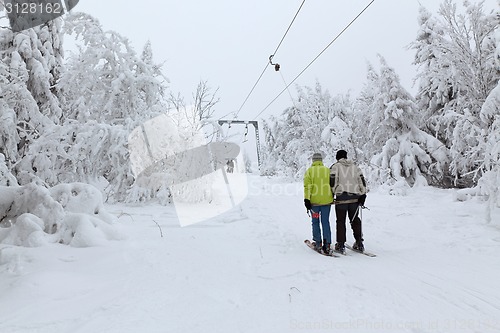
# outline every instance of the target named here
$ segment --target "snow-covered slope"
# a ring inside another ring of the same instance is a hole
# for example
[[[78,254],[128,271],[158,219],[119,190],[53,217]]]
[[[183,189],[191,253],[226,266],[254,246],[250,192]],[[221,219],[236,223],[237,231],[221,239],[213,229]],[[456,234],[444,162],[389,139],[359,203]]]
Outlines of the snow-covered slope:
[[[499,211],[494,212],[491,225],[486,223],[486,204],[476,201],[458,202],[454,200],[454,191],[424,187],[410,191],[406,197],[370,192],[366,203],[371,210],[363,210],[365,247],[379,256],[373,259],[350,251],[346,257],[330,258],[316,254],[303,244],[304,238],[311,238],[310,223],[302,203],[302,185],[288,184],[262,177],[249,177],[249,196],[238,208],[202,223],[180,228],[174,207],[150,205],[113,205],[105,207],[121,222],[118,231],[126,238],[94,247],[78,248],[52,243],[34,249],[0,244],[0,332],[4,333],[169,332],[252,332],[495,332],[500,330],[500,271],[498,256],[500,246]],[[348,240],[353,240],[348,228]]]

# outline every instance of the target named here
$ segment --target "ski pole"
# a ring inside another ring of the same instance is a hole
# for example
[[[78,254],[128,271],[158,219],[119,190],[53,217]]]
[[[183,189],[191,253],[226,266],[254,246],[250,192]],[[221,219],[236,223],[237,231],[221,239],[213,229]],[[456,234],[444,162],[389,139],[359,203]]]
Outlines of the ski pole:
[[[360,211],[360,205],[358,205],[358,206],[353,217],[353,220],[357,217]]]

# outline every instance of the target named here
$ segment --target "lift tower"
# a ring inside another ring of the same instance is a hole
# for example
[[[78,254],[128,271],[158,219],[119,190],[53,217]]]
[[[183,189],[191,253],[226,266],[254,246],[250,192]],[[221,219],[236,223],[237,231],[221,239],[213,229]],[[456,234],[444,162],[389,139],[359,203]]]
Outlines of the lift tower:
[[[219,125],[227,124],[230,126],[233,124],[243,124],[246,126],[246,130],[248,130],[248,124],[253,125],[255,129],[256,145],[257,156],[259,168],[260,168],[261,164],[260,147],[259,132],[258,127],[258,121],[252,120],[254,121],[242,120],[227,120],[221,119],[217,121]],[[245,137],[247,133],[246,131],[245,135]]]

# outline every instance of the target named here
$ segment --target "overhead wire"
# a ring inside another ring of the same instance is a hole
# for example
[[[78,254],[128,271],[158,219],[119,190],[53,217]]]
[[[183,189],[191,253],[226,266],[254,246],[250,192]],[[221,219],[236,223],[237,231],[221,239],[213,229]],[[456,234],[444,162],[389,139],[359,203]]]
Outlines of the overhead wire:
[[[276,54],[284,40],[294,22],[302,8],[306,0],[303,0],[300,6],[292,20],[285,33],[278,45],[276,49],[272,55],[273,56]]]
[[[246,97],[244,101],[235,114],[234,118],[237,118],[238,115],[252,94],[258,84],[262,78],[264,74],[271,62],[272,57],[277,53],[282,44],[290,29],[301,10],[306,0],[303,0],[300,6],[289,25],[280,41],[274,52],[270,57],[270,59],[266,64],[260,75],[255,83]]]
[[[294,105],[295,108],[297,108],[295,104],[295,101],[289,89],[288,88],[289,86],[286,81],[283,75],[282,71],[280,71],[281,76],[283,81],[286,88],[284,89],[287,89],[289,96],[291,100]]]
[[[254,119],[258,118],[261,114],[265,112],[283,93],[288,90],[289,87],[308,69],[326,50],[345,32],[363,13],[372,5],[375,0],[371,0],[371,1],[355,18],[351,20],[349,24],[338,34],[335,37],[317,56],[298,74],[280,93],[261,111],[256,115]]]

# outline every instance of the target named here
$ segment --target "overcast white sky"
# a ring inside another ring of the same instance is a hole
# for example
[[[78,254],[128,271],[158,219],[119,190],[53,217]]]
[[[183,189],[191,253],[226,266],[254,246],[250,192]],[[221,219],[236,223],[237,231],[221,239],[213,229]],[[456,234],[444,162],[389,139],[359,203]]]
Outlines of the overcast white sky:
[[[114,30],[129,38],[139,53],[148,39],[152,42],[155,60],[159,62],[165,61],[164,73],[170,80],[170,88],[189,99],[201,79],[206,80],[212,88],[218,88],[221,101],[217,107],[217,114],[221,116],[239,109],[273,53],[301,4],[303,0],[253,0],[249,1],[221,0],[204,1],[196,0],[143,0],[139,1],[117,0],[81,0],[74,10],[86,12],[99,19],[105,30]],[[412,83],[416,68],[412,66],[413,52],[404,48],[414,40],[418,29],[417,20],[419,4],[436,13],[441,0],[376,0],[369,8],[295,83],[301,86],[314,86],[317,80],[333,94],[349,91],[358,92],[365,79],[367,60],[378,66],[376,54],[381,53],[397,71],[407,89],[413,92]],[[371,0],[306,0],[287,36],[273,60],[281,65],[281,73],[287,83],[298,75]],[[282,76],[270,66],[239,114],[241,120],[253,120],[285,87]],[[284,92],[258,119],[281,112],[285,107],[292,105],[290,95]],[[488,11],[498,7],[497,0],[487,0],[485,6]],[[295,89],[292,85],[292,96],[296,96]]]

